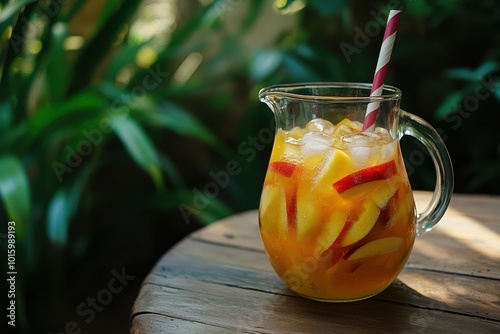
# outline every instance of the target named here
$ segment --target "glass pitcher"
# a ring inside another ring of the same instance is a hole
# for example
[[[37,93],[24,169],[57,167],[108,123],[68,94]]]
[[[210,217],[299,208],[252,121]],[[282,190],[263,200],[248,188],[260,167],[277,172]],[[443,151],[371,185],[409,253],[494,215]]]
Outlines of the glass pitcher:
[[[371,84],[355,83],[308,83],[274,86],[262,89],[259,93],[260,100],[268,105],[274,113],[276,124],[275,139],[262,191],[259,209],[259,223],[261,238],[273,268],[288,287],[297,293],[308,298],[325,301],[353,301],[368,298],[382,291],[392,283],[403,268],[411,252],[415,237],[431,229],[441,218],[449,205],[453,188],[453,173],[450,158],[443,142],[435,130],[421,118],[400,109],[401,91],[385,84],[381,97],[370,97]],[[422,142],[428,150],[436,168],[437,182],[431,202],[421,213],[417,213],[398,141],[405,135],[413,136]],[[378,108],[374,129],[362,132],[363,121],[369,103],[375,103]]]

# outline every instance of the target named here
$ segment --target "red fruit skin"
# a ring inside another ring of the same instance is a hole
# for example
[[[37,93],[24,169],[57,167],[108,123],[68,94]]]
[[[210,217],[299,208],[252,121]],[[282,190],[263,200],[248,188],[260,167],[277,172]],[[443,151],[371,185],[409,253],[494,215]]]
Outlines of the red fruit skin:
[[[287,193],[286,204],[287,218],[289,227],[296,228],[297,202],[297,192],[296,185],[294,182],[293,191],[290,197]],[[268,170],[278,173],[286,177],[290,177],[298,170],[298,166],[292,163],[284,161],[276,161],[269,164]]]
[[[297,167],[298,166],[294,164],[289,162],[281,161],[278,161],[270,163],[269,168],[270,171],[273,171],[283,175],[283,176],[288,177],[292,176]]]
[[[346,191],[358,185],[369,182],[374,181],[381,180],[389,178],[394,175],[397,171],[396,165],[394,160],[378,165],[369,167],[348,175],[334,183],[333,186],[338,193],[341,194]]]
[[[346,255],[348,247],[341,247],[341,243],[344,237],[348,231],[351,227],[353,223],[351,219],[348,219],[345,223],[342,229],[337,238],[328,249],[325,250],[321,256],[322,257],[327,254],[331,255],[330,265],[333,266],[341,259]]]
[[[376,224],[378,224],[384,227],[387,227],[391,218],[391,216],[396,210],[397,197],[399,192],[399,188],[394,195],[389,199],[385,206],[381,209],[380,214],[377,220]]]
[[[289,227],[294,228],[296,228],[297,205],[297,199],[296,188],[295,188],[292,196],[286,199],[286,204],[287,218]]]
[[[386,227],[389,222],[390,218],[390,210],[388,205],[386,205],[381,211],[376,223],[384,227]]]

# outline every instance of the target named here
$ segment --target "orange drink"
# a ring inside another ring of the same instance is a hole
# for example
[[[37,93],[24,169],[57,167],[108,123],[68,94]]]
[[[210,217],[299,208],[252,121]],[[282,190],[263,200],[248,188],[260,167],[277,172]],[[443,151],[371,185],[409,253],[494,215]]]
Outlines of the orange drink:
[[[259,213],[261,237],[272,264],[277,273],[290,288],[300,294],[316,299],[355,300],[376,294],[388,286],[401,271],[411,251],[415,236],[415,209],[410,187],[397,141],[391,138],[385,129],[378,128],[372,133],[361,133],[362,124],[344,119],[335,126],[327,120],[317,118],[308,122],[305,128],[296,127],[288,131],[278,129],[263,188]]]

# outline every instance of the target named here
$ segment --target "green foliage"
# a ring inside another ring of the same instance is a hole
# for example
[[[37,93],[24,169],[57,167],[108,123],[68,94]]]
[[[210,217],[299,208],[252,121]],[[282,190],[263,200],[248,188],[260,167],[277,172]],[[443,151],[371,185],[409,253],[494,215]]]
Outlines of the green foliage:
[[[29,215],[31,211],[31,201],[30,190],[28,182],[28,178],[22,162],[15,156],[8,154],[0,157],[0,192],[6,210],[10,219],[16,222],[18,236],[22,239],[25,235],[29,220]]]
[[[403,108],[424,118],[440,129],[455,163],[457,192],[500,193],[500,140],[496,133],[500,123],[498,74],[500,57],[497,23],[500,19],[500,6],[494,1],[355,1],[239,1],[215,0],[206,5],[187,0],[173,25],[155,33],[134,32],[152,1],[127,0],[97,1],[41,1],[13,0],[0,2],[0,196],[0,219],[18,222],[18,246],[26,266],[20,286],[30,297],[27,310],[17,310],[30,316],[46,309],[33,324],[43,323],[43,318],[76,304],[90,294],[83,290],[71,301],[66,294],[79,267],[108,268],[127,260],[102,249],[114,249],[124,254],[131,248],[125,239],[133,234],[136,251],[144,256],[130,265],[146,271],[163,251],[188,232],[235,212],[256,208],[271,144],[251,144],[261,129],[270,127],[271,112],[257,101],[257,90],[271,84],[310,81],[372,81],[389,3],[399,3],[403,13],[386,81],[403,89]],[[241,171],[218,189],[216,196],[206,195],[205,186],[215,183],[213,175],[226,170],[228,161],[236,161]],[[428,160],[411,178],[415,189],[429,189],[433,184],[433,167]],[[180,80],[178,70],[188,58],[197,63],[192,66],[194,72]],[[88,12],[95,13],[84,30],[76,31]],[[84,35],[80,46],[67,46],[76,33]],[[54,330],[62,320],[51,319],[43,330]],[[416,147],[410,143],[403,148],[407,158]],[[92,273],[81,273],[84,286]],[[42,285],[46,294],[28,287]],[[26,332],[36,330],[23,323]],[[95,281],[98,289],[104,283]]]

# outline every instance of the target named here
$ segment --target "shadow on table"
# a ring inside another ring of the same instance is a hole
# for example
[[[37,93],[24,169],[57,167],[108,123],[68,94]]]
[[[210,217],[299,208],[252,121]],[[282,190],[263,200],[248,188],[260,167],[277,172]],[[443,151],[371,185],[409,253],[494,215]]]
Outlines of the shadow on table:
[[[304,298],[296,295],[285,287],[283,293],[289,296],[274,304],[276,315],[282,314],[282,309],[287,308],[287,314],[291,316],[279,330],[289,333],[302,332],[303,324],[307,322],[309,333],[324,333],[337,332],[337,328],[347,333],[399,333],[420,332],[432,330],[432,325],[446,307],[444,303],[422,295],[399,280],[397,280],[381,293],[371,298],[362,301],[343,303],[332,303],[320,302]],[[270,309],[269,318],[276,326],[276,320],[273,316],[274,311]]]

